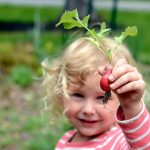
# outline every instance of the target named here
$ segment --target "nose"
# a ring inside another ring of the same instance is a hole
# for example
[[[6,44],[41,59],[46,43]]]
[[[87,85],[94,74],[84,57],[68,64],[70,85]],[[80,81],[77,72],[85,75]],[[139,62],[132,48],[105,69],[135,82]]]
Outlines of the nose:
[[[90,101],[86,101],[83,106],[83,107],[82,111],[84,115],[90,116],[94,114],[96,110],[93,103]]]

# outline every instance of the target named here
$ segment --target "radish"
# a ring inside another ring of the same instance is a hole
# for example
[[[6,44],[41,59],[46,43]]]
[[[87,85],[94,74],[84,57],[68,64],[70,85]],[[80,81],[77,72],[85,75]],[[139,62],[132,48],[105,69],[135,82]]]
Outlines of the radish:
[[[111,93],[110,82],[108,78],[112,72],[112,68],[108,67],[110,68],[106,68],[104,73],[101,78],[100,82],[100,86],[102,89],[102,90],[106,91],[103,99],[103,103],[107,103],[107,102],[109,99],[111,95]]]
[[[111,90],[110,87],[110,82],[108,78],[112,72],[112,68],[106,68],[104,74],[103,74],[101,79],[100,82],[100,88],[101,86],[102,90],[107,91],[107,92]]]

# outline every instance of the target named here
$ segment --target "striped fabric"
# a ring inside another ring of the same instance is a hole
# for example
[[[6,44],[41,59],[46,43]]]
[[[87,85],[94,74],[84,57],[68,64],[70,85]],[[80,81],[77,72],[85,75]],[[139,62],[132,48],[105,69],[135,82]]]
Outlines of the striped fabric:
[[[56,146],[55,150],[150,150],[150,116],[145,106],[144,106],[141,112],[135,117],[129,120],[121,120],[123,112],[122,111],[121,107],[118,108],[116,115],[116,120],[119,124],[117,126],[112,128],[108,131],[94,139],[91,140],[87,142],[80,142],[76,143],[72,142],[68,142],[71,137],[73,137],[76,132],[76,130],[72,130],[67,132],[59,141]]]

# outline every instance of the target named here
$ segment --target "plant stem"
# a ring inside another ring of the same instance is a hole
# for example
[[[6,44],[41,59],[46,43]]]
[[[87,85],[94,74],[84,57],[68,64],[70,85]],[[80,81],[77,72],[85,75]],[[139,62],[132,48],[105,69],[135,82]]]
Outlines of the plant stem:
[[[83,23],[79,20],[78,20],[81,26],[87,30],[92,36],[94,40],[95,39],[99,44],[98,50],[99,49],[101,48],[104,54],[109,58],[109,59],[111,63],[112,59],[108,54],[107,49],[106,49],[104,45],[103,47],[103,45],[100,41],[97,36],[95,36],[89,28],[83,25]]]

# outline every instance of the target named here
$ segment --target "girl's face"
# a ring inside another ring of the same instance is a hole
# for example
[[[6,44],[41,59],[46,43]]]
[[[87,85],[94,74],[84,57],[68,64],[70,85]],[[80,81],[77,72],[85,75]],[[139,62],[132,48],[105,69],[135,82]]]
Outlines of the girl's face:
[[[103,105],[102,100],[104,96],[105,92],[101,90],[99,83],[100,79],[100,75],[98,73],[96,74],[92,74],[88,75],[83,86],[79,88],[80,87],[71,86],[69,87],[70,95],[68,99],[67,98],[63,100],[64,104],[65,114],[68,119],[74,126],[77,129],[78,133],[77,131],[78,138],[83,138],[87,139],[100,134],[108,130],[115,124],[114,113],[118,106],[118,102],[117,99],[113,93],[112,96],[110,100],[108,100],[107,104]]]

